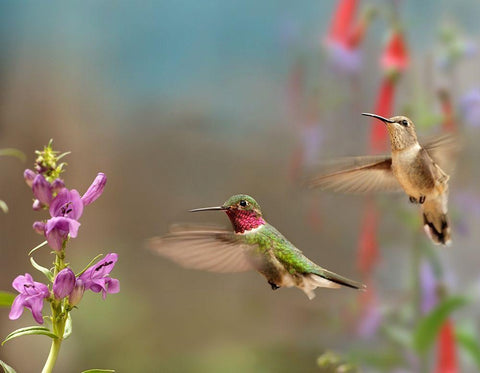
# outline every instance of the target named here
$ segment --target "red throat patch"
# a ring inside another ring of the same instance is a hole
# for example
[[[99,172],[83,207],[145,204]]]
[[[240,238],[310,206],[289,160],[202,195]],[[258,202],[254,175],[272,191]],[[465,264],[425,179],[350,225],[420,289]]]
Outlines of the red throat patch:
[[[257,216],[256,212],[252,210],[229,209],[225,211],[230,219],[236,234],[237,233],[246,233],[244,232],[258,227],[265,224],[265,222],[262,217]]]

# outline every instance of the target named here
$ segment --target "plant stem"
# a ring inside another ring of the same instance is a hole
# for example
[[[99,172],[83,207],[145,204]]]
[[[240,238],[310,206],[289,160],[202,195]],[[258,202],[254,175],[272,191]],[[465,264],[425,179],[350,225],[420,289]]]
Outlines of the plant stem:
[[[56,362],[61,345],[62,340],[60,338],[56,339],[53,339],[49,355],[42,371],[42,373],[50,373],[52,372]]]
[[[61,301],[54,299],[51,301],[52,323],[52,329],[57,338],[53,339],[50,351],[46,362],[42,371],[42,373],[50,373],[52,372],[56,362],[63,338],[66,320],[66,314],[63,310]],[[54,279],[58,274],[65,266],[64,260],[65,252],[65,241],[62,250],[56,253],[54,272]]]

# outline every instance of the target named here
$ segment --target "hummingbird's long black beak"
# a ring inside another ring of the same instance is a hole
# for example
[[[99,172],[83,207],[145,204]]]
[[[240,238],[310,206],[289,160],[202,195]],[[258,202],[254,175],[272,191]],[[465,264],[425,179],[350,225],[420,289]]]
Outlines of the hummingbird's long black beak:
[[[395,122],[389,119],[376,114],[368,113],[362,113],[362,115],[367,116],[373,117],[378,119],[386,123],[395,123]]]
[[[227,206],[218,206],[214,207],[210,207],[200,208],[189,210],[189,212],[193,212],[208,211],[229,210],[228,209],[231,207]]]

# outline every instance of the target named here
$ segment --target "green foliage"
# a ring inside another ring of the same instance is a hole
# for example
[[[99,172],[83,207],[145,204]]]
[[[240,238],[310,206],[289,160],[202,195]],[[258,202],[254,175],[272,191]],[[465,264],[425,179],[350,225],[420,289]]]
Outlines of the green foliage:
[[[45,177],[48,182],[51,182],[60,177],[61,173],[64,171],[64,167],[68,164],[64,163],[57,164],[58,161],[65,156],[71,152],[66,152],[61,154],[60,155],[58,151],[54,151],[52,147],[53,141],[54,140],[50,140],[47,146],[46,145],[42,151],[36,151],[37,157],[35,161],[36,167],[40,168]]]
[[[441,327],[450,314],[457,309],[463,307],[468,303],[468,298],[461,296],[453,296],[444,300],[431,312],[422,319],[419,322],[413,336],[413,344],[415,349],[421,354],[426,354],[433,343]]]
[[[0,211],[1,209],[4,213],[8,213],[8,207],[6,203],[2,200],[0,200]]]
[[[0,156],[10,156],[15,157],[24,162],[26,161],[26,157],[24,153],[16,149],[12,148],[3,148],[5,149],[0,149]]]
[[[0,367],[2,367],[4,372],[5,373],[16,373],[16,371],[11,367],[1,360],[0,361]]]
[[[28,254],[29,256],[33,254],[35,251],[44,246],[48,243],[46,239],[45,241],[44,241],[40,244],[33,248]]]
[[[26,335],[45,335],[53,339],[59,338],[47,328],[39,326],[30,326],[32,327],[27,327],[18,329],[15,331],[9,334],[1,344],[2,346],[8,341],[15,338]]]
[[[455,332],[455,337],[458,342],[460,347],[470,355],[475,363],[478,371],[480,371],[480,344],[474,334],[471,330],[465,330],[457,328]]]
[[[66,339],[71,335],[72,331],[72,320],[71,315],[69,312],[68,314],[65,326],[63,337],[63,339]]]
[[[0,291],[0,307],[11,307],[12,304],[16,296],[14,293],[7,292],[3,291]]]
[[[35,262],[35,261],[31,256],[30,260],[32,264],[33,267],[44,274],[50,282],[53,282],[54,276],[52,272],[48,269],[42,266]]]
[[[115,370],[105,369],[90,369],[88,370],[83,371],[80,373],[104,373],[115,372]]]
[[[346,361],[342,356],[335,352],[331,351],[327,351],[318,357],[317,361],[317,365],[321,368],[332,372],[339,373],[356,373],[360,370],[353,364]]]

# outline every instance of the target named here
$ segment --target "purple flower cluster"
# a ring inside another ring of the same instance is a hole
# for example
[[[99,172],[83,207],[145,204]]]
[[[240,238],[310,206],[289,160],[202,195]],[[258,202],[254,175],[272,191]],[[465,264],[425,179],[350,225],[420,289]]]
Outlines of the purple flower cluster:
[[[80,302],[86,289],[97,293],[101,292],[104,300],[107,294],[118,293],[120,289],[119,281],[110,277],[110,273],[113,269],[118,259],[118,255],[114,253],[107,254],[104,259],[89,267],[78,276],[64,263],[64,251],[68,238],[76,238],[80,224],[79,220],[85,207],[93,202],[101,196],[107,180],[105,174],[99,173],[86,192],[81,197],[77,190],[66,188],[63,180],[58,177],[62,171],[63,164],[57,166],[57,160],[61,158],[51,147],[51,142],[39,155],[36,162],[35,171],[28,169],[24,172],[25,181],[31,188],[35,198],[33,205],[33,210],[48,209],[51,218],[45,221],[36,221],[33,225],[33,229],[46,237],[48,244],[54,251],[57,257],[55,265],[55,276],[50,290],[49,286],[39,282],[35,282],[30,274],[21,275],[16,277],[12,284],[19,293],[13,302],[9,318],[13,320],[17,319],[22,315],[24,307],[30,309],[35,320],[38,324],[43,324],[42,310],[45,299],[54,304],[61,305],[61,312],[68,312]],[[57,317],[54,312],[52,318]]]
[[[113,269],[118,258],[117,253],[111,253],[106,255],[104,259],[86,269],[80,276],[76,277],[70,268],[65,268],[58,273],[54,280],[52,288],[54,298],[58,300],[68,297],[70,307],[72,307],[78,304],[83,297],[84,291],[91,290],[96,293],[101,292],[104,300],[107,294],[119,293],[120,289],[119,281],[110,277],[110,273]],[[39,324],[43,324],[42,310],[43,308],[43,300],[51,296],[48,286],[39,282],[35,282],[30,274],[26,273],[25,276],[17,276],[11,285],[20,293],[13,302],[9,316],[11,320],[17,319],[22,315],[24,307],[30,309],[34,318]]]
[[[78,221],[82,214],[85,206],[95,201],[103,192],[106,182],[106,177],[104,173],[99,173],[91,185],[82,197],[75,189],[70,190],[65,187],[63,180],[57,178],[53,182],[49,183],[42,173],[37,174],[31,170],[27,169],[24,173],[25,182],[31,187],[35,198],[32,209],[37,210],[48,206],[51,218],[45,222],[36,221],[33,225],[34,230],[45,236],[50,247],[56,251],[60,251],[64,243],[69,237],[76,238],[80,224]]]

